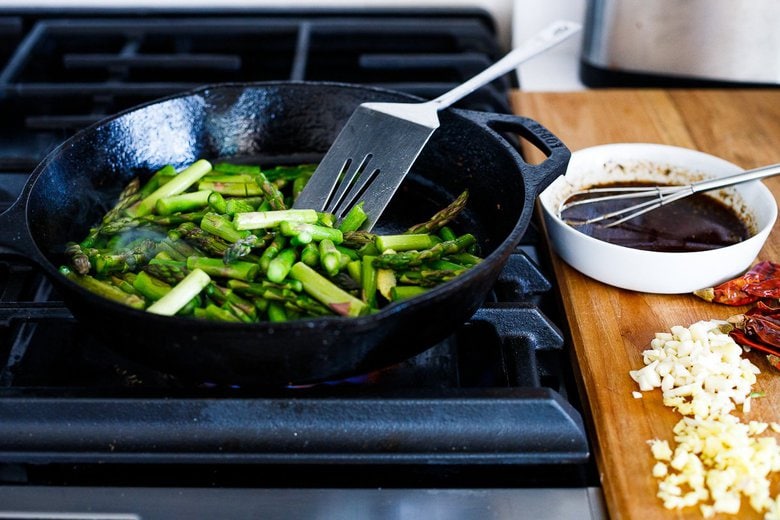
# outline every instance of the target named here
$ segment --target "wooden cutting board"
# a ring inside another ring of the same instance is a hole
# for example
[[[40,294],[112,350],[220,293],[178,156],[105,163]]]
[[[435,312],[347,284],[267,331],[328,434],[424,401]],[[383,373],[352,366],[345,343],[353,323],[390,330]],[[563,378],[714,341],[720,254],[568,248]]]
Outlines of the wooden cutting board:
[[[587,415],[596,460],[610,516],[614,519],[702,518],[698,507],[675,511],[665,510],[657,496],[657,480],[650,474],[654,462],[646,441],[655,438],[672,440],[672,428],[681,416],[662,404],[660,391],[646,392],[642,399],[635,399],[631,392],[638,389],[627,373],[643,366],[641,355],[657,331],[667,331],[672,325],[687,325],[703,319],[723,319],[742,310],[704,302],[692,295],[651,295],[614,288],[590,279],[571,268],[553,254],[553,266],[571,334],[572,353],[587,406]],[[716,155],[746,168],[780,162],[780,90],[605,90],[564,93],[513,93],[514,111],[539,121],[561,139],[572,151],[600,144],[619,142],[654,142],[693,148]],[[755,390],[765,392],[766,397],[755,399],[748,420],[780,422],[780,373],[769,367],[762,355],[750,352],[749,357],[761,370]],[[776,225],[758,259],[780,261],[780,225]],[[761,518],[744,500],[739,518]],[[780,177],[765,182],[780,199]],[[780,491],[780,478],[771,489],[775,497]],[[721,515],[716,518],[737,518],[731,515]]]

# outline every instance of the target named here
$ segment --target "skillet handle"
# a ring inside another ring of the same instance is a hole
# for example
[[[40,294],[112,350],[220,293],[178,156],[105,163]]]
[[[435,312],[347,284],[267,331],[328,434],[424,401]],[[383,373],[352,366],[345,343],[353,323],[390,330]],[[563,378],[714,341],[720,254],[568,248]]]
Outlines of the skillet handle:
[[[551,132],[535,120],[523,116],[464,110],[457,110],[458,113],[486,128],[489,132],[503,140],[506,146],[526,173],[524,177],[528,184],[529,192],[535,196],[542,192],[553,180],[565,172],[569,162],[571,154],[570,150]],[[511,134],[516,134],[532,144],[546,156],[545,160],[538,164],[530,164],[523,158],[517,142]]]
[[[0,214],[0,257],[12,256],[21,258],[35,263],[41,265],[42,260],[41,254],[37,248],[29,231],[26,219],[26,205],[23,194],[4,212]]]

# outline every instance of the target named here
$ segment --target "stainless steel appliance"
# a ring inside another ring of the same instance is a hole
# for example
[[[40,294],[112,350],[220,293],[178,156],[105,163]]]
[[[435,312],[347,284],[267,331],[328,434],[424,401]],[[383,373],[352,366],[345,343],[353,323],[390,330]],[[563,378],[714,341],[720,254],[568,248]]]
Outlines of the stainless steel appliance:
[[[723,83],[767,85],[780,85],[780,33],[776,30],[780,23],[780,4],[774,0],[661,0],[649,2],[640,0],[589,0],[586,16],[586,31],[583,44],[581,76],[584,83],[591,86],[631,85],[635,86],[662,85],[687,85]]]
[[[444,516],[448,518],[514,518],[520,510],[539,518],[602,518],[603,509],[562,324],[538,231],[531,228],[481,309],[451,337],[412,360],[362,377],[302,388],[244,388],[181,380],[117,356],[75,321],[42,274],[18,258],[0,258],[0,518],[155,518],[188,517],[339,518]],[[205,83],[262,80],[333,80],[383,86],[432,98],[480,70],[502,54],[491,17],[476,9],[318,10],[310,12],[251,9],[197,12],[80,9],[51,12],[3,9],[0,20],[0,210],[12,204],[30,172],[49,150],[80,128],[128,106]],[[461,107],[508,112],[509,77],[471,95]]]

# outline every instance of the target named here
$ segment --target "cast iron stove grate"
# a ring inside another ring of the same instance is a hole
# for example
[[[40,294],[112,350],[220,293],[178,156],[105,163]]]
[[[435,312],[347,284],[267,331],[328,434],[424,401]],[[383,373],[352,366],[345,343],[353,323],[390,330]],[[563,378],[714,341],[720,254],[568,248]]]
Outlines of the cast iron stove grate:
[[[579,412],[561,332],[546,316],[559,314],[550,294],[551,285],[538,266],[539,231],[532,227],[502,274],[489,299],[453,336],[409,361],[365,376],[303,388],[236,388],[182,380],[121,358],[83,332],[38,270],[16,261],[0,261],[0,480],[15,480],[13,468],[24,467],[22,481],[43,483],[104,482],[154,484],[245,484],[253,482],[271,486],[343,485],[340,475],[353,475],[352,486],[379,486],[452,485],[463,468],[468,468],[466,485],[585,485],[593,482],[591,475],[577,480],[589,462],[588,440]],[[51,149],[77,129],[127,106],[205,82],[279,79],[349,81],[398,89],[426,97],[438,95],[500,56],[490,22],[472,12],[407,13],[376,18],[365,14],[293,16],[245,12],[240,16],[138,16],[81,11],[77,17],[0,12],[0,180],[0,209],[6,209],[19,193],[30,171]],[[463,101],[466,108],[508,112],[507,91],[512,82],[504,79]],[[423,468],[419,483],[409,479],[408,471],[391,478],[390,467]],[[367,466],[378,470],[350,472],[344,468]],[[569,469],[577,476],[574,482],[560,476]],[[495,472],[496,466],[527,471]],[[271,472],[251,470],[256,463]]]
[[[240,15],[188,14],[147,16],[120,14],[109,16],[87,11],[70,16],[37,16],[0,10],[0,106],[5,120],[0,125],[0,137],[6,144],[0,152],[0,169],[5,164],[32,169],[44,154],[75,131],[114,113],[149,100],[211,83],[258,81],[325,81],[348,82],[394,89],[429,98],[435,97],[483,69],[501,55],[489,16],[482,12],[403,10],[377,14],[322,11],[294,16],[244,11]],[[509,111],[505,93],[512,80],[505,78],[479,90],[466,101],[471,109]]]
[[[585,462],[588,456],[587,439],[578,413],[566,399],[562,359],[563,336],[540,310],[537,292],[550,286],[526,252],[514,253],[488,301],[451,337],[409,361],[365,376],[306,387],[272,389],[223,387],[180,380],[119,358],[91,340],[50,292],[48,283],[40,280],[33,299],[45,297],[51,301],[3,302],[0,312],[10,342],[0,380],[0,460],[21,462],[138,462],[251,462],[344,463],[359,460],[363,463],[502,463],[529,464]],[[39,277],[37,273],[9,265],[15,279]],[[20,295],[26,290],[26,284],[19,284]]]

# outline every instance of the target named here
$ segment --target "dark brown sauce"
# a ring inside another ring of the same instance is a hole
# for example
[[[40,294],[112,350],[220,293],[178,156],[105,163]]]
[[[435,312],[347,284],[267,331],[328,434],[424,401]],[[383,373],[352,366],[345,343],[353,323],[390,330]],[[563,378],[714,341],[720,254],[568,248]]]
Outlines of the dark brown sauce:
[[[578,230],[600,240],[627,247],[651,251],[670,252],[689,252],[715,249],[741,242],[752,235],[747,225],[734,210],[718,200],[705,194],[697,194],[653,210],[624,223],[609,228],[599,223],[573,226]],[[601,202],[568,208],[562,212],[561,217],[566,222],[578,222],[635,204],[638,199]],[[598,185],[593,187],[652,186],[645,183],[622,183]],[[582,195],[585,198],[599,195]]]

